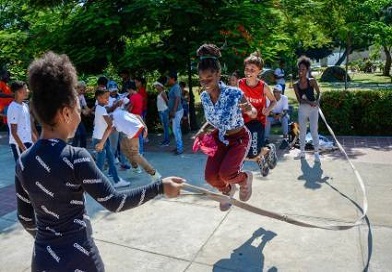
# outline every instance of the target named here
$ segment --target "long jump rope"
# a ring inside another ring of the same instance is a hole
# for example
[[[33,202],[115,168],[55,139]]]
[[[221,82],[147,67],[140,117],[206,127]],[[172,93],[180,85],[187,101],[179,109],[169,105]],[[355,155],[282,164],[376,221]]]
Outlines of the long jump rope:
[[[337,139],[334,132],[327,122],[325,117],[320,107],[319,107],[318,111],[328,130],[334,139],[339,149],[348,162],[354,173],[362,192],[362,208],[358,207],[361,213],[355,221],[342,223],[341,221],[331,219],[331,220],[322,218],[302,215],[288,215],[266,210],[238,200],[236,198],[213,192],[204,188],[186,183],[183,184],[183,189],[194,193],[195,195],[204,196],[212,200],[219,202],[227,202],[235,206],[262,216],[268,217],[291,224],[303,227],[324,229],[329,230],[346,230],[362,224],[367,213],[368,205],[366,190],[361,176],[349,158],[345,150]],[[329,224],[326,222],[332,222],[338,222],[334,224],[333,223]],[[322,223],[315,223],[320,222]]]

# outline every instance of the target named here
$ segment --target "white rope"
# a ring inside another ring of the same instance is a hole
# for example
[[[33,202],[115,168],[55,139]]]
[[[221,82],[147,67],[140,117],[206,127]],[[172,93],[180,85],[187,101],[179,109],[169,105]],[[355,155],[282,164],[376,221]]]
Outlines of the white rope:
[[[198,192],[194,195],[204,195],[213,200],[219,202],[225,201],[230,203],[233,205],[254,213],[272,218],[289,223],[295,225],[303,227],[313,228],[317,228],[329,230],[346,230],[361,224],[367,213],[368,205],[366,191],[362,178],[357,170],[349,158],[346,152],[340,143],[337,139],[334,132],[328,124],[324,115],[319,106],[319,111],[320,115],[326,126],[329,131],[334,139],[339,149],[343,154],[349,163],[355,174],[357,180],[360,185],[362,191],[363,197],[363,202],[362,207],[361,216],[357,218],[355,222],[339,225],[341,224],[331,225],[315,224],[295,219],[285,214],[280,214],[259,208],[238,200],[232,197],[212,192],[206,189],[189,184],[185,183],[183,185],[183,189]]]

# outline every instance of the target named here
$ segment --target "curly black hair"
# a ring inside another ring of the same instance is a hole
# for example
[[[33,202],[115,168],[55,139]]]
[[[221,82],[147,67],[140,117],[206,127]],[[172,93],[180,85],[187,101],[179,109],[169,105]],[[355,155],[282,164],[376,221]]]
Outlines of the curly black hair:
[[[46,124],[52,126],[56,125],[55,120],[54,120],[58,110],[67,107],[74,107],[77,103],[77,94],[76,90],[77,80],[77,72],[67,55],[59,55],[53,52],[49,51],[40,58],[33,61],[28,68],[28,80],[30,89],[32,92],[32,99],[31,104],[34,115],[41,124]]]
[[[308,56],[303,55],[298,59],[297,63],[297,67],[299,68],[301,64],[305,65],[305,66],[309,71],[310,65],[311,67],[311,62],[310,58],[306,57]]]

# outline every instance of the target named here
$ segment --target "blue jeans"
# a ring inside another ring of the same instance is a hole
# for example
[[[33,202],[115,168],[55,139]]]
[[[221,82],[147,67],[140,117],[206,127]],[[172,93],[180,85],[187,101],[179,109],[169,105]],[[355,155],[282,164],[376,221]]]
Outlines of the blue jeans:
[[[110,141],[107,140],[104,145],[104,147],[102,151],[96,153],[96,164],[98,168],[102,171],[104,166],[105,161],[105,157],[107,158],[109,167],[109,173],[111,173],[113,177],[114,182],[118,183],[119,179],[118,174],[115,165],[114,160],[114,156],[111,150]],[[100,142],[100,139],[93,138],[92,141],[93,147],[95,150],[95,145]]]
[[[173,118],[172,119],[172,130],[175,138],[176,144],[176,148],[178,152],[182,152],[183,150],[182,134],[181,127],[181,121],[184,113],[183,108],[175,113],[175,117]]]
[[[18,148],[16,144],[10,144],[11,150],[12,150],[15,161],[16,162],[18,160],[19,156],[22,152],[22,150]],[[27,147],[25,148],[30,148],[32,145],[33,144],[29,142],[25,142],[24,145]]]
[[[129,165],[126,158],[122,152],[121,153],[120,143],[123,136],[122,135],[120,132],[113,130],[109,137],[109,139],[111,147],[112,152],[115,158],[118,157],[119,161],[121,164],[122,165]]]
[[[144,155],[144,136],[143,138],[144,132],[144,128],[143,131],[139,134],[138,139],[139,137],[139,154]]]
[[[160,111],[158,112],[159,114],[160,120],[163,126],[163,130],[164,142],[168,142],[170,141],[169,132],[169,111],[168,109],[164,111]]]
[[[72,146],[78,146],[86,148],[87,144],[87,134],[85,126],[83,123],[84,122],[80,122],[75,133],[72,143]]]
[[[283,118],[278,119],[278,120],[273,117],[267,117],[265,129],[265,139],[268,139],[270,135],[271,127],[271,125],[277,124],[281,123],[282,127],[282,132],[283,136],[287,136],[288,132],[289,115],[288,117],[287,113]]]

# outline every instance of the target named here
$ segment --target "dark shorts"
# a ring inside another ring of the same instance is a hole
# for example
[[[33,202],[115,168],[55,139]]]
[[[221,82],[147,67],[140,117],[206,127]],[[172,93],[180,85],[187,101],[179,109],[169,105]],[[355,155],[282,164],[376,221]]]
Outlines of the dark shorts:
[[[264,126],[260,121],[256,120],[253,120],[249,122],[244,125],[249,129],[251,136],[251,143],[249,151],[247,157],[248,158],[252,159],[259,155],[263,146],[264,138]]]

